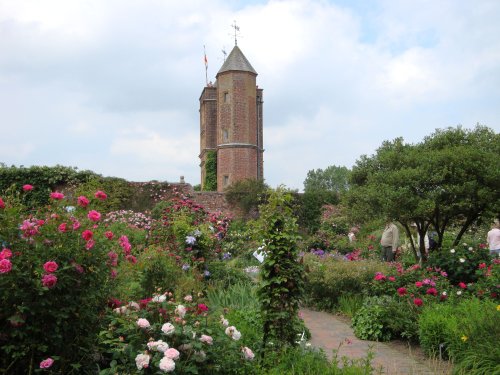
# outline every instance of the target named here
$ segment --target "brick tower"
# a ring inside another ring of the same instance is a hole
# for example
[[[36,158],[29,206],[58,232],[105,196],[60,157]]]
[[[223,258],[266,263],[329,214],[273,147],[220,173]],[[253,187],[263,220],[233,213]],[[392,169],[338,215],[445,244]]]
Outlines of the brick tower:
[[[222,192],[226,187],[235,182],[246,179],[263,179],[263,90],[256,86],[256,79],[257,73],[236,44],[233,49],[216,75],[216,85],[209,85],[203,89],[200,99],[200,160],[202,189],[204,189],[207,163],[210,154],[216,153],[217,165],[217,191]]]

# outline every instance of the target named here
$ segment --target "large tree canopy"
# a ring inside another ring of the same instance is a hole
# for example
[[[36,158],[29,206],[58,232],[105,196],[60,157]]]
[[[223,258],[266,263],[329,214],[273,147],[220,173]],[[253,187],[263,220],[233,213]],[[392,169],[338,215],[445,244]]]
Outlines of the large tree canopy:
[[[423,254],[424,236],[431,225],[438,235],[438,246],[441,245],[445,230],[452,224],[458,225],[460,229],[455,239],[455,245],[459,242],[464,232],[483,215],[488,216],[498,216],[500,207],[500,135],[486,127],[478,125],[474,130],[466,130],[461,127],[438,130],[418,144],[405,144],[402,138],[384,142],[372,157],[362,156],[353,169],[351,177],[351,188],[346,197],[347,203],[357,219],[380,217],[389,218],[400,221],[408,235],[410,223],[415,222],[421,239],[419,246]]]

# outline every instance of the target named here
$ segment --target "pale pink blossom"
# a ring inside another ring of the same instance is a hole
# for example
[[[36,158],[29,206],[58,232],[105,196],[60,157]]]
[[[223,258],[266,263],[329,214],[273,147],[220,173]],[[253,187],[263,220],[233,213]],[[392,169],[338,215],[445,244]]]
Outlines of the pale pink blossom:
[[[168,349],[164,351],[164,356],[169,358],[175,361],[175,360],[179,359],[180,354],[178,350],[174,348],[168,348]]]
[[[213,338],[211,336],[205,335],[203,334],[202,336],[201,334],[200,341],[209,345],[212,345],[213,343]]]
[[[173,372],[175,369],[175,363],[172,359],[167,357],[163,357],[160,361],[159,366],[160,370],[164,372]]]
[[[44,359],[46,360],[41,361],[39,367],[42,369],[47,369],[51,367],[53,365],[54,361],[53,359],[49,357],[50,358]]]
[[[191,295],[187,295],[184,297],[184,301],[188,302],[192,302],[193,298]]]
[[[186,310],[185,306],[181,305],[178,305],[175,310],[175,312],[179,317],[184,318],[185,314],[186,314]]]
[[[233,340],[237,341],[241,338],[241,334],[234,326],[230,326],[226,328],[225,333],[227,335],[233,339]]]
[[[150,324],[148,320],[143,318],[139,318],[136,323],[139,327],[145,329],[150,327]]]
[[[242,350],[243,355],[245,359],[249,360],[253,360],[255,356],[251,349],[247,347],[243,347]]]
[[[162,329],[161,327],[162,332],[166,334],[166,335],[170,335],[174,333],[175,329],[175,326],[170,323],[165,323],[164,325],[163,323]]]
[[[135,361],[136,365],[138,370],[142,370],[144,368],[148,368],[150,359],[149,355],[140,353],[136,356]]]

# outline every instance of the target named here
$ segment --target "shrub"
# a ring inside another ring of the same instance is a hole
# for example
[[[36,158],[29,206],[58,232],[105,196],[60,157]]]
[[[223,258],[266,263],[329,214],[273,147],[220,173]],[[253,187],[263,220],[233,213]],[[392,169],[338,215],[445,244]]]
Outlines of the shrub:
[[[208,279],[209,284],[216,286],[217,288],[226,289],[235,284],[242,283],[246,283],[250,284],[252,281],[250,277],[242,270],[231,266],[227,262],[223,261],[212,261],[207,267],[210,274],[209,281]]]
[[[461,300],[455,304],[445,304],[433,305],[425,308],[419,318],[419,337],[420,343],[425,352],[430,355],[440,355],[451,358],[458,364],[464,359],[464,368],[471,369],[480,365],[484,360],[484,365],[490,368],[492,358],[499,359],[500,351],[498,344],[498,337],[500,337],[500,316],[497,305],[490,301],[473,298]],[[486,371],[477,373],[495,373]],[[499,367],[497,361],[496,365],[497,372]]]
[[[476,271],[480,263],[487,262],[490,260],[488,250],[479,247],[475,248],[464,243],[451,249],[442,248],[442,250],[433,252],[429,255],[428,264],[431,266],[440,268],[444,270],[448,273],[448,277],[451,283],[456,284],[460,282],[468,283],[477,281]]]
[[[307,303],[322,309],[333,310],[337,307],[339,298],[345,295],[362,294],[372,280],[375,273],[382,270],[389,271],[389,266],[378,261],[358,261],[354,262],[342,261],[337,260],[329,256],[322,258],[312,254],[306,254],[303,259],[306,272],[305,297]]]

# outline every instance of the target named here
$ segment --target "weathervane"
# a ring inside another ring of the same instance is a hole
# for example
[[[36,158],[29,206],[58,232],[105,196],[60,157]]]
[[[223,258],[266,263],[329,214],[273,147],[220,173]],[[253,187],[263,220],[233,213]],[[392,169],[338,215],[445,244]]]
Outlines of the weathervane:
[[[232,29],[233,28],[234,28],[234,32],[235,46],[237,46],[237,41],[238,33],[240,30],[239,25],[238,27],[235,20],[232,26],[231,24]]]

